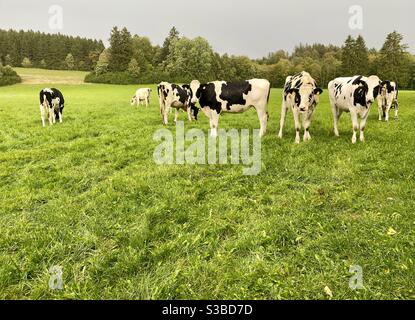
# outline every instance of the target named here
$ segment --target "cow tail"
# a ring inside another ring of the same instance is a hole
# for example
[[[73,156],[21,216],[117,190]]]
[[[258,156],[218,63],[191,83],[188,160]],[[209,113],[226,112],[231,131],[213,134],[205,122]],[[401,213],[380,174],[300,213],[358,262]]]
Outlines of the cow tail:
[[[271,90],[271,82],[270,84],[267,98],[267,106],[268,106],[270,98]],[[266,112],[267,116],[267,120],[269,120],[270,116],[268,110]]]

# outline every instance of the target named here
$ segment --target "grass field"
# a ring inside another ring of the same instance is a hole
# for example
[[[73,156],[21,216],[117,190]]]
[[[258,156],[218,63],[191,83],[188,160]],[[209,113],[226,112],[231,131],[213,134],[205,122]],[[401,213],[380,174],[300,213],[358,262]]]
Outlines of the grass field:
[[[295,146],[292,114],[288,115],[288,124],[284,140],[277,140],[281,90],[273,90],[271,95],[269,132],[263,140],[263,170],[257,177],[242,176],[242,166],[156,166],[153,160],[153,152],[157,144],[151,137],[161,125],[155,89],[150,108],[133,108],[128,104],[136,86],[80,85],[59,85],[66,98],[65,123],[42,129],[38,104],[38,92],[44,85],[23,84],[0,89],[0,298],[5,299],[281,299],[329,299],[325,286],[331,290],[334,299],[415,299],[415,187],[414,170],[415,134],[415,92],[401,92],[401,119],[388,123],[378,122],[376,109],[372,110],[366,133],[367,143],[351,144],[351,122],[347,114],[340,121],[341,138],[334,138],[327,93],[324,93],[312,125],[312,142]],[[256,112],[252,111],[242,115],[222,117],[221,128],[259,128]],[[349,287],[349,267],[356,264],[363,268],[364,289],[352,291]],[[48,288],[50,266],[62,266],[64,290],[55,291]],[[186,128],[208,128],[208,120],[202,113],[198,123],[185,123]]]
[[[21,76],[23,84],[51,84],[49,83],[58,84],[83,84],[85,76],[89,72],[79,71],[50,70],[31,68],[22,68],[16,67],[12,68]]]

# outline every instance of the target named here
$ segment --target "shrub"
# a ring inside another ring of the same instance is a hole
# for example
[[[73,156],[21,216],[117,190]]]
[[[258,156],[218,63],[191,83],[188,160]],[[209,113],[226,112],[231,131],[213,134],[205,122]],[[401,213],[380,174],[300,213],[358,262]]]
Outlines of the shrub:
[[[6,67],[0,66],[0,86],[4,86],[16,84],[21,82],[21,78],[17,74],[10,66],[4,66]]]
[[[29,58],[25,57],[22,62],[22,67],[26,68],[30,68],[32,67],[32,63]]]
[[[138,83],[138,78],[131,74],[127,72],[110,72],[101,74],[97,74],[94,72],[92,72],[85,77],[85,82],[93,83],[112,84],[121,84],[125,85],[130,84],[134,84]]]

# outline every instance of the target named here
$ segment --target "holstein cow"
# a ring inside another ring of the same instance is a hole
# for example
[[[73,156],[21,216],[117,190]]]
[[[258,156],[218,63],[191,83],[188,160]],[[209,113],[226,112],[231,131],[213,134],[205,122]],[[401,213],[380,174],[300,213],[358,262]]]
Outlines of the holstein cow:
[[[264,136],[266,132],[268,119],[267,107],[270,93],[270,82],[263,79],[253,79],[248,81],[232,82],[218,81],[202,84],[196,80],[192,81],[190,85],[192,98],[190,103],[194,104],[199,103],[204,113],[210,120],[211,136],[216,138],[220,115],[223,113],[242,113],[253,107],[257,110],[260,123],[260,137]]]
[[[398,117],[399,106],[398,101],[398,90],[396,82],[387,81],[383,81],[380,85],[379,94],[377,98],[378,102],[379,120],[380,122],[385,117],[385,121],[389,121],[389,115],[390,109],[395,109],[395,119],[399,118]]]
[[[286,82],[284,87],[282,109],[281,113],[279,138],[282,138],[284,129],[287,111],[291,109],[293,113],[296,132],[295,143],[301,143],[300,135],[301,127],[300,116],[302,116],[302,125],[304,129],[304,141],[310,140],[311,136],[309,131],[313,114],[319,101],[319,98],[323,91],[322,89],[317,86],[316,82],[309,73],[303,71],[297,75],[287,77]]]
[[[152,90],[148,88],[140,88],[142,89],[138,89],[136,93],[131,100],[131,105],[133,106],[135,105],[140,106],[141,102],[145,103],[146,107],[148,107],[150,103],[150,99]]]
[[[164,125],[168,125],[168,117],[170,109],[172,108],[176,109],[175,114],[175,123],[178,119],[179,110],[185,111],[188,115],[188,121],[197,120],[198,110],[190,101],[191,97],[190,90],[190,86],[188,85],[178,86],[180,85],[172,84],[167,82],[163,82],[158,85],[158,93],[160,105],[160,111],[162,119]]]
[[[365,140],[364,133],[366,126],[367,119],[369,115],[371,107],[378,95],[381,82],[378,76],[373,76],[367,77],[361,76],[356,76],[352,77],[348,77],[338,78],[330,82],[328,86],[329,90],[329,94],[334,120],[334,132],[336,136],[339,136],[338,125],[339,118],[343,112],[350,112],[353,126],[353,133],[352,142],[353,144],[357,142],[357,132],[360,128],[360,141],[364,142]],[[359,116],[361,120],[359,125]]]
[[[45,120],[47,115],[50,125],[53,125],[58,119],[62,124],[63,120],[63,112],[65,100],[62,94],[58,89],[52,88],[44,88],[40,93],[40,108],[42,123],[43,127],[45,127]]]

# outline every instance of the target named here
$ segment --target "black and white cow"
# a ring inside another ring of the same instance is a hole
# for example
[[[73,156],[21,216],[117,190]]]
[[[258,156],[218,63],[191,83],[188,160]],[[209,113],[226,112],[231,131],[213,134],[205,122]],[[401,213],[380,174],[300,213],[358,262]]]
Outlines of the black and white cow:
[[[381,120],[385,117],[385,121],[389,121],[389,113],[391,109],[395,109],[395,119],[398,119],[399,104],[398,103],[398,88],[396,83],[391,81],[383,81],[380,85],[379,94],[377,98],[378,102],[379,121],[383,121]]]
[[[192,81],[190,85],[192,97],[191,103],[195,104],[199,102],[203,112],[210,120],[211,136],[216,137],[218,133],[217,130],[221,113],[242,113],[248,110],[252,107],[256,108],[260,123],[260,137],[264,136],[266,132],[268,119],[268,114],[267,109],[270,91],[270,81],[262,79],[253,79],[248,81],[232,82],[218,81],[202,84],[196,80]]]
[[[163,82],[158,85],[158,93],[160,105],[160,111],[162,119],[164,125],[168,125],[168,117],[170,109],[173,108],[175,109],[175,123],[178,119],[179,110],[185,111],[188,115],[188,121],[197,120],[198,112],[199,110],[191,103],[191,99],[190,86],[186,85],[181,86],[176,84],[172,84],[167,82]]]
[[[309,73],[304,71],[296,75],[287,77],[286,82],[284,87],[282,109],[281,113],[279,138],[282,138],[284,129],[287,111],[291,109],[293,113],[296,132],[295,143],[301,143],[300,135],[301,127],[300,116],[302,116],[302,125],[304,129],[304,141],[310,140],[311,136],[309,131],[313,114],[314,114],[316,107],[319,102],[320,95],[322,94],[323,90],[317,86],[316,82]]]
[[[52,88],[45,88],[39,93],[40,99],[40,108],[42,123],[43,127],[45,127],[45,120],[47,115],[50,125],[53,125],[58,119],[62,124],[63,120],[63,111],[65,102],[64,98],[62,94],[58,89]]]
[[[378,95],[381,82],[378,76],[373,76],[368,77],[360,76],[355,76],[353,77],[348,77],[338,78],[330,82],[328,86],[330,99],[334,120],[334,132],[336,136],[339,136],[338,125],[339,118],[343,112],[350,112],[353,126],[353,133],[352,142],[353,144],[357,142],[357,131],[360,130],[360,141],[365,142],[364,132],[366,127],[366,123],[370,112],[371,107]],[[361,120],[359,124],[359,116]]]

